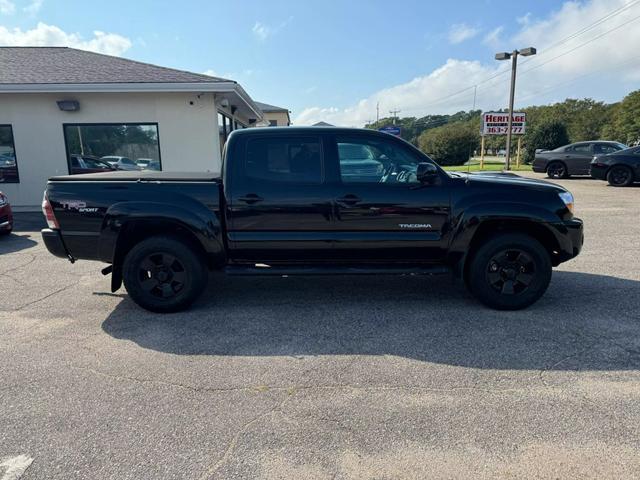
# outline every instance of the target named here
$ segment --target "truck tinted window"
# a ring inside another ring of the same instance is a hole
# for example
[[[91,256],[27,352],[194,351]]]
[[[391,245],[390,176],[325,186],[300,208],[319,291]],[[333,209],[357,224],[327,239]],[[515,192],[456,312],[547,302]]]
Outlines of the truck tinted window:
[[[322,153],[320,139],[311,137],[263,137],[248,140],[245,171],[248,177],[279,182],[310,183],[317,184],[322,182]]]
[[[421,159],[411,154],[392,142],[379,138],[337,137],[337,145],[342,183],[386,183],[390,184],[407,183],[418,183],[416,175],[417,166]]]

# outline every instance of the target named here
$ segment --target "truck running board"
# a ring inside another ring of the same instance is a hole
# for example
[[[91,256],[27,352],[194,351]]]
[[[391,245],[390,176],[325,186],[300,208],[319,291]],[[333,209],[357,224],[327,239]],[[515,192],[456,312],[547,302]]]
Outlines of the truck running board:
[[[284,265],[286,266],[274,265],[257,264],[255,265],[230,265],[225,268],[225,273],[229,275],[242,276],[272,276],[295,275],[342,275],[346,274],[363,275],[425,275],[446,274],[452,272],[449,267],[440,265],[434,266],[414,266],[408,265],[404,267],[396,265],[349,266],[349,265],[340,266],[306,265]]]

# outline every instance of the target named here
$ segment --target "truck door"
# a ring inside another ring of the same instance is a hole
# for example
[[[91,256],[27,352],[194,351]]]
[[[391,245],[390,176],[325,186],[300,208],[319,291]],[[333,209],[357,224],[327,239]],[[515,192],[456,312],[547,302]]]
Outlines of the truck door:
[[[447,250],[446,237],[449,228],[450,200],[448,178],[444,172],[433,184],[423,185],[417,181],[416,172],[418,163],[431,161],[400,140],[387,134],[356,134],[335,137],[331,154],[338,167],[338,176],[334,199],[335,256],[356,261],[396,261],[400,260],[426,262],[442,260]]]
[[[305,261],[325,258],[331,247],[332,197],[325,182],[323,142],[320,135],[283,133],[282,135],[271,133],[261,135],[253,133],[240,141],[231,156],[231,175],[227,193],[229,226],[228,239],[232,259],[238,261]]]

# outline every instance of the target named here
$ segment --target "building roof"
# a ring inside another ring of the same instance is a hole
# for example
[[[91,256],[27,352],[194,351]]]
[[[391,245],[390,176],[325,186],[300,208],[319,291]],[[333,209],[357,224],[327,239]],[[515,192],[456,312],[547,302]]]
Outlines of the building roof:
[[[286,108],[276,106],[268,104],[261,102],[255,101],[255,104],[264,112],[284,112],[289,113],[289,110]]]
[[[213,92],[222,99],[227,99],[240,109],[243,114],[261,120],[265,115],[239,84],[233,80],[164,67],[122,58],[65,47],[0,47],[0,93],[105,92],[189,92],[198,93]]]
[[[122,58],[65,47],[0,47],[0,84],[37,84],[41,85],[52,84],[103,84],[166,83],[199,83],[234,82],[230,80],[149,64]]]
[[[323,121],[321,121],[312,125],[312,126],[317,127],[334,127],[334,125],[328,123]]]

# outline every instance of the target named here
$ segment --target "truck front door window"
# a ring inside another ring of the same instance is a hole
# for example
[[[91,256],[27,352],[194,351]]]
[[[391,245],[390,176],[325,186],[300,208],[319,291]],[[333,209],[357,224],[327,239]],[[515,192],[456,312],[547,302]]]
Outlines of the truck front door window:
[[[390,143],[383,140],[373,139],[350,139],[339,139],[337,144],[341,179],[343,183],[400,183],[404,184],[411,183],[418,183],[416,174],[417,166],[421,159]]]

